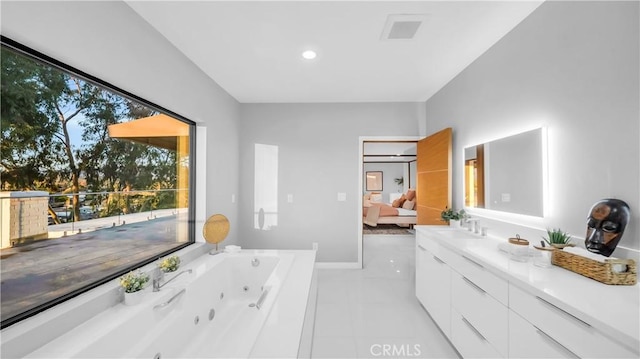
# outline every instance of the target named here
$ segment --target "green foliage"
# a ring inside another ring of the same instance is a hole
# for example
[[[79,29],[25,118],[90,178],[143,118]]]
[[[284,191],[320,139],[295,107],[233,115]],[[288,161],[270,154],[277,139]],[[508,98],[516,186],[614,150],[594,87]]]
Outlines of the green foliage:
[[[60,150],[54,139],[57,124],[50,121],[42,110],[47,99],[51,96],[50,92],[42,89],[38,74],[44,71],[44,66],[36,62],[28,60],[2,47],[0,55],[1,62],[0,111],[0,171],[3,183],[0,184],[3,189],[26,189],[48,187],[55,179],[61,163],[60,159],[49,154]]]
[[[558,228],[559,229],[547,229],[548,238],[542,237],[548,244],[569,244],[571,241],[571,236],[567,233]]]
[[[139,271],[133,271],[128,273],[120,278],[120,285],[122,286],[126,293],[133,293],[144,289],[145,285],[150,279],[149,275],[138,270]]]
[[[181,262],[180,258],[176,255],[174,255],[163,259],[158,265],[159,268],[164,272],[172,272],[176,271],[179,267]]]
[[[446,222],[448,222],[451,220],[460,220],[466,217],[466,213],[463,209],[459,211],[454,210],[447,207],[445,207],[445,210],[441,212],[441,219]]]
[[[84,191],[112,191],[162,189],[175,189],[177,180],[177,161],[175,152],[129,141],[110,138],[107,129],[111,125],[157,114],[153,109],[135,102],[6,48],[2,46],[1,52],[0,157],[0,188],[7,190],[35,189],[65,193]],[[135,209],[146,208],[150,209],[175,207],[175,194],[168,195],[161,192],[154,195],[149,194],[131,197],[96,196],[90,200],[92,205],[101,206],[103,214],[129,213]],[[81,128],[81,141],[74,141],[69,131],[74,128]],[[79,196],[73,200],[74,211],[79,211]]]

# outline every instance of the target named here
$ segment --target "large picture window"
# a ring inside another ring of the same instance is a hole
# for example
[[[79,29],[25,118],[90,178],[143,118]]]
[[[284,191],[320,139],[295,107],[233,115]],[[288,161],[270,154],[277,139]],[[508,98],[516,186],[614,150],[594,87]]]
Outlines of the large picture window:
[[[0,237],[1,319],[3,328],[117,277],[132,269],[154,261],[194,242],[194,189],[193,183],[195,126],[191,121],[8,39],[2,36],[1,60],[0,185]]]

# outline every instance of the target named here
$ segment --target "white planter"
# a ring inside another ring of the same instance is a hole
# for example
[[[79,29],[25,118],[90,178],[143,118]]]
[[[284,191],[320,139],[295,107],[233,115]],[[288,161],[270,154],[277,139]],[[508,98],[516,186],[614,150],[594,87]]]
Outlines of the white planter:
[[[139,304],[142,301],[144,294],[141,290],[137,292],[129,293],[124,292],[124,304],[130,306]]]
[[[459,220],[450,220],[449,222],[451,227],[456,228],[460,228],[461,226],[461,221]]]

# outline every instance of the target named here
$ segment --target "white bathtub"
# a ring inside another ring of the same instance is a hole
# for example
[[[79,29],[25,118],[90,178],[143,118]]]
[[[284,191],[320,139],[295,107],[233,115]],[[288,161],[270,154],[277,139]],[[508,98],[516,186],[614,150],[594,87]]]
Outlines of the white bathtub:
[[[311,286],[315,254],[311,251],[266,251],[246,251],[236,254],[205,255],[180,268],[178,272],[191,268],[192,274],[183,274],[156,293],[146,288],[142,303],[134,306],[116,305],[29,354],[27,358],[203,358],[296,357],[299,349]]]

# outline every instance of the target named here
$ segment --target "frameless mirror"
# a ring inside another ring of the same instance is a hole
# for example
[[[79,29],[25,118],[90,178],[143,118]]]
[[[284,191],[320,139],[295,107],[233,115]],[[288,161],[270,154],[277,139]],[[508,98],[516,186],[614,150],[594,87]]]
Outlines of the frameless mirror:
[[[470,147],[465,148],[464,160],[465,206],[539,217],[543,217],[544,213],[543,154],[543,128],[533,130]]]

